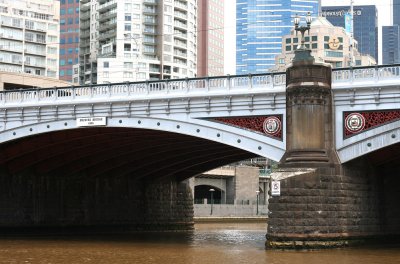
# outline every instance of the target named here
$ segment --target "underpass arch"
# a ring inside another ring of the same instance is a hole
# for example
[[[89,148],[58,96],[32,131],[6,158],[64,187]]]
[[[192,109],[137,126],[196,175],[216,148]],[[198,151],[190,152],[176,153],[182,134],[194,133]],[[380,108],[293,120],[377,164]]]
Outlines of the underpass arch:
[[[255,154],[255,156],[261,156],[275,161],[279,161],[285,152],[285,140],[281,141],[274,139],[264,135],[237,127],[231,126],[207,120],[197,119],[191,119],[188,121],[177,120],[160,117],[153,117],[135,116],[133,117],[123,117],[107,118],[107,126],[99,126],[95,128],[130,128],[156,130],[186,135],[200,138],[220,143],[244,150]],[[77,129],[87,129],[84,127],[76,127],[76,119],[65,119],[55,121],[32,123],[7,129],[0,133],[1,143],[5,143],[23,138],[40,134]]]

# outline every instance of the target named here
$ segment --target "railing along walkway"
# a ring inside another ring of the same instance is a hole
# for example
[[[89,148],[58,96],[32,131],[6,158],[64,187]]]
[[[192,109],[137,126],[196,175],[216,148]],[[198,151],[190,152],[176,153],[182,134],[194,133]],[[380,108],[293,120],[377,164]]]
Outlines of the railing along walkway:
[[[0,105],[23,103],[60,101],[89,100],[93,98],[103,99],[119,97],[123,98],[130,97],[149,97],[153,95],[168,97],[168,96],[183,95],[187,97],[198,95],[206,95],[220,92],[227,95],[234,92],[250,93],[253,91],[280,90],[285,88],[286,80],[286,74],[281,72],[279,73],[269,73],[253,75],[242,75],[213,77],[205,78],[177,79],[157,81],[137,82],[132,82],[82,86],[59,87],[40,89],[25,89],[6,91],[0,92]],[[395,81],[394,84],[400,82],[400,65],[380,66],[340,69],[334,69],[332,73],[332,81],[333,87],[350,88],[352,84],[370,82],[374,83],[378,82]]]
[[[81,86],[59,87],[40,89],[25,89],[0,92],[0,104],[47,101],[69,101],[78,99],[82,100],[96,98],[105,98],[103,99],[119,97],[125,98],[132,96],[134,98],[139,96],[143,97],[155,95],[168,96],[183,95],[187,97],[198,95],[203,95],[212,94],[216,92],[227,94],[239,91],[262,91],[266,89],[284,89],[286,77],[284,73],[279,73],[275,74],[265,74],[238,76],[228,76],[204,78],[163,80],[161,81],[135,82]]]

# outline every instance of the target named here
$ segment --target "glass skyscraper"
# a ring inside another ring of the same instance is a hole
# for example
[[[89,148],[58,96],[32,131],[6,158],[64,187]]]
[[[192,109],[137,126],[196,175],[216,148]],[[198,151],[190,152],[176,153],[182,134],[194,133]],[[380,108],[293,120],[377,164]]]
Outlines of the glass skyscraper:
[[[393,25],[400,25],[400,0],[393,0]]]
[[[236,74],[262,73],[275,65],[275,56],[281,54],[282,36],[287,35],[294,26],[293,19],[297,13],[301,17],[305,17],[308,11],[314,17],[318,14],[319,0],[236,0]]]
[[[399,52],[400,54],[400,26],[398,25],[395,25],[391,26],[383,26],[382,29],[382,64],[396,64],[400,63]]]
[[[368,54],[372,56],[378,62],[378,20],[377,9],[375,5],[363,5],[361,6],[354,6],[353,10],[354,28],[354,39],[356,39],[358,43],[358,49],[361,54]],[[349,6],[327,6],[322,8],[322,16],[326,17],[327,20],[336,26],[345,27],[345,18],[344,14],[348,12],[350,8]]]

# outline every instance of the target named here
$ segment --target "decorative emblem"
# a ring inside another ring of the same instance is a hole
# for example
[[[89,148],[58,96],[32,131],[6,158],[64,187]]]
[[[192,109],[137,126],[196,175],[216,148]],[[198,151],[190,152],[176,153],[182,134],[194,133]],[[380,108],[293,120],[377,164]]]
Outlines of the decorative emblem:
[[[360,131],[364,128],[365,124],[365,120],[364,116],[358,113],[352,113],[348,115],[345,120],[345,126],[346,130],[352,133],[356,133]]]
[[[263,129],[266,134],[273,136],[278,135],[276,134],[280,133],[282,126],[280,119],[274,116],[269,116],[271,117],[266,118],[263,124]]]
[[[331,37],[330,38],[328,44],[329,44],[329,48],[333,50],[337,50],[339,48],[340,44],[340,43],[337,37],[335,36]]]

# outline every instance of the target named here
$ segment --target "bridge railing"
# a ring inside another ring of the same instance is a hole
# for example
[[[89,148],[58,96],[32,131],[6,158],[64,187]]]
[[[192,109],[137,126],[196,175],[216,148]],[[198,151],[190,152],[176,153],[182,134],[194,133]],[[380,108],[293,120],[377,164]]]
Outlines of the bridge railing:
[[[0,92],[0,104],[13,103],[43,101],[52,101],[81,99],[94,98],[102,98],[124,96],[129,96],[174,94],[183,94],[189,96],[192,94],[203,94],[221,91],[225,94],[229,94],[230,90],[251,90],[255,89],[262,90],[284,88],[286,79],[285,73],[269,73],[265,74],[228,76],[201,78],[168,80],[141,82],[131,82],[83,86],[59,87],[39,89],[25,89],[6,91]]]
[[[400,65],[383,65],[381,66],[375,66],[354,68],[342,69],[334,69],[332,73],[332,82],[335,83],[347,82],[368,81],[368,80],[373,81],[377,81],[387,79],[400,78]]]

